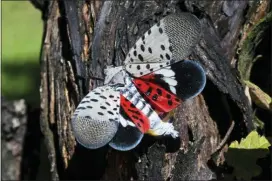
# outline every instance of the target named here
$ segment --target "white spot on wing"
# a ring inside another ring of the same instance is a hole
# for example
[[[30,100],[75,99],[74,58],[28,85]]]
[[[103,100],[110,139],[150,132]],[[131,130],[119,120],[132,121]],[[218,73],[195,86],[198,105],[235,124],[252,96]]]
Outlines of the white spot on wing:
[[[122,115],[119,115],[119,120],[122,126],[125,127],[128,125],[128,121],[125,119],[124,119]]]
[[[170,89],[172,93],[176,94],[176,90],[175,87],[171,86],[169,86]]]
[[[158,70],[153,73],[157,74],[160,74],[164,76],[165,77],[171,77],[175,76],[175,72],[170,69],[166,69],[165,68]]]
[[[174,79],[166,77],[164,77],[163,79],[167,84],[168,82],[169,86],[176,86],[177,85],[177,81]]]

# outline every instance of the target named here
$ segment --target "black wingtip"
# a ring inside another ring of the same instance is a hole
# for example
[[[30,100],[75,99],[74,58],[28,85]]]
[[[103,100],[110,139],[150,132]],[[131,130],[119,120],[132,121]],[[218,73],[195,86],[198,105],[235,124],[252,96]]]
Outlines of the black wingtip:
[[[194,61],[189,60],[184,60],[174,65],[176,66],[171,66],[172,70],[175,72],[175,76],[178,83],[176,87],[176,90],[177,96],[183,100],[186,100],[194,97],[201,93],[204,88],[206,84],[206,77],[205,72],[202,66],[198,63]]]
[[[140,130],[136,127],[129,126],[124,127],[120,124],[117,132],[113,139],[110,141],[109,146],[117,150],[122,151],[126,151],[130,150],[134,148],[139,144],[142,139],[144,135],[144,134],[140,132]]]

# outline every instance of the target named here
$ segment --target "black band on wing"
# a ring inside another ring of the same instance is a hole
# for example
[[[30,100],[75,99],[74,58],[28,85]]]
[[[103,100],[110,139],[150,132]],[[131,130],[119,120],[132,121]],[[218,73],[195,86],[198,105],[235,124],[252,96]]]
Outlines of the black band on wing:
[[[171,68],[175,73],[175,77],[178,83],[175,87],[177,96],[183,100],[189,99],[194,97],[198,95],[204,88],[206,83],[206,77],[205,72],[201,65],[198,63],[194,61],[190,60],[185,60],[183,61],[182,61],[172,65]]]
[[[117,132],[113,139],[110,141],[109,146],[110,146],[115,149],[121,151],[126,151],[130,150],[134,148],[139,144],[142,139],[144,134],[136,127],[129,126],[124,127],[120,124]]]

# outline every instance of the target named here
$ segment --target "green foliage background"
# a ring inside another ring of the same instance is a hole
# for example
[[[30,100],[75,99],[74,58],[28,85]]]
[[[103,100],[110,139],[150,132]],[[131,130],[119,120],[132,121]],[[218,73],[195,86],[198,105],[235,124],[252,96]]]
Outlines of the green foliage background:
[[[39,106],[39,97],[40,75],[39,59],[42,40],[43,23],[41,17],[41,12],[37,9],[28,1],[2,1],[2,72],[2,95],[8,99],[19,99],[24,98],[27,102],[36,107]]]

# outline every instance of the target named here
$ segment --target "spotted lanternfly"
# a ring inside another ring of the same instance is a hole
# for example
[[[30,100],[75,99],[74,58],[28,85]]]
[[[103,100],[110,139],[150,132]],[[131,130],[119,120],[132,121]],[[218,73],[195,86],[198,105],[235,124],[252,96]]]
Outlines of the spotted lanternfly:
[[[184,60],[191,52],[192,48],[198,43],[201,33],[201,25],[198,19],[194,15],[187,13],[170,14],[150,28],[144,35],[137,40],[135,44],[129,51],[124,62],[124,66],[114,67],[109,66],[105,70],[105,85],[97,88],[88,93],[82,100],[78,106],[72,118],[72,127],[77,141],[84,146],[91,149],[95,149],[103,146],[109,144],[112,148],[123,151],[132,149],[139,144],[145,133],[155,136],[170,135],[174,138],[178,137],[178,132],[174,130],[172,123],[164,120],[166,115],[178,106],[184,101],[197,95],[203,90],[206,82],[206,78],[203,68],[197,63],[193,61]]]

